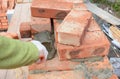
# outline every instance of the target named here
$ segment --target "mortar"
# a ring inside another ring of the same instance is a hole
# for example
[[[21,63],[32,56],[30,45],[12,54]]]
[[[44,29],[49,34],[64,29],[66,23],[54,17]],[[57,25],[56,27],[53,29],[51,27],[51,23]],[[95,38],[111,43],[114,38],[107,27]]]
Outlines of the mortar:
[[[48,55],[47,59],[49,60],[53,58],[54,58],[54,57],[56,53],[54,45],[54,35],[52,34],[48,31],[42,31],[44,32],[40,32],[36,34],[35,34],[33,39],[36,40],[40,41],[46,48],[48,51]]]

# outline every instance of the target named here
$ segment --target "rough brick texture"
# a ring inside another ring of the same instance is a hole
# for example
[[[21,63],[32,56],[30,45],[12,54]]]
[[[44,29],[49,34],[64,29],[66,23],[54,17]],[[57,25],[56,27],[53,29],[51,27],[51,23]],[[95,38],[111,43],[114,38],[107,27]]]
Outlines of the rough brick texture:
[[[31,26],[31,30],[32,34],[39,32],[46,31],[44,30],[51,31],[51,27],[50,20],[49,18],[40,18],[32,17]]]
[[[93,17],[90,22],[90,24],[88,28],[86,30],[87,32],[100,31],[101,31],[100,27],[97,23]],[[58,35],[57,28],[59,27],[63,20],[55,19],[54,20],[54,25],[55,37],[55,42],[58,43]]]
[[[14,5],[15,4],[11,4],[15,2],[15,0],[0,0],[0,31],[6,31],[8,28],[8,22],[7,18],[6,13],[8,9],[9,7],[9,9],[13,9]],[[13,6],[12,7],[12,5],[13,5]]]
[[[0,30],[7,30],[8,28],[8,22],[7,17],[5,13],[0,13]]]
[[[86,36],[85,34],[83,41],[82,42],[83,45],[102,45],[106,44],[109,45],[109,42],[107,38],[102,31],[94,31],[92,32],[86,32]]]
[[[93,17],[92,18],[90,22],[90,24],[87,30],[86,31],[90,32],[97,31],[101,31],[100,27],[97,23]]]
[[[66,17],[57,30],[58,34],[58,42],[62,44],[72,45],[76,46],[80,46],[81,44],[82,39],[84,35],[85,31],[87,28],[89,24],[90,19],[92,16],[92,14],[90,12],[86,11],[76,10],[72,10]]]
[[[34,64],[30,66],[29,65],[29,70],[38,70],[51,71],[55,71],[62,70],[62,71],[66,70],[70,70],[74,68],[74,66],[78,65],[79,63],[79,62],[65,61],[59,61],[59,59],[57,55],[56,57],[51,60],[49,60],[44,63],[37,65],[39,64]]]
[[[20,24],[20,32],[21,38],[30,38],[31,36],[31,27],[29,22],[24,22]]]
[[[48,66],[49,68],[50,64],[52,68],[52,66],[54,67],[56,66],[55,65],[49,62],[49,66],[48,65],[44,66],[47,67],[43,69],[47,70],[44,72],[45,71],[39,72],[34,72],[37,74],[30,74],[28,78],[29,79],[40,79],[38,78],[44,79],[48,79],[46,78],[51,79],[118,79],[116,75],[114,75],[112,71],[113,71],[113,69],[107,57],[104,57],[97,61],[91,60],[93,59],[88,59],[88,61],[83,62],[79,62],[79,65],[74,66],[74,69],[67,71],[61,71],[57,70],[59,71],[54,71],[54,70],[50,72],[47,72]],[[63,65],[61,64],[63,63],[56,65],[57,68],[56,69],[60,66],[61,68],[66,67]],[[67,65],[68,63],[67,64],[66,62],[66,66],[70,66],[71,65]],[[58,61],[61,62],[63,61]],[[54,61],[56,61],[55,59]],[[63,67],[61,67],[62,65]]]
[[[36,17],[51,18],[62,18],[62,19],[69,13],[72,8],[72,3],[60,2],[56,1],[44,0],[46,1],[42,0],[34,0],[32,3],[31,10],[32,16]]]
[[[81,46],[78,47],[74,46],[65,45],[58,43],[57,46],[57,52],[60,59],[61,60],[71,59],[76,58],[86,58],[96,56],[103,56],[108,55],[109,51],[110,44],[109,43],[109,42],[105,36],[102,31],[95,31],[93,32],[86,32],[86,35],[85,35]]]
[[[102,68],[107,67],[111,69],[112,71],[112,68],[110,64],[108,59],[106,58],[108,57],[92,57],[94,58],[90,57],[92,58],[78,59],[71,60],[67,61],[69,60],[65,61],[59,61],[59,59],[57,55],[54,59],[46,61],[47,62],[37,65],[39,64],[33,64],[29,66],[29,70],[32,71],[30,70],[35,70],[50,71],[60,71],[73,70],[81,64],[83,64],[83,63],[87,65],[89,68],[89,64],[92,68],[91,64],[92,65],[94,66],[97,62],[98,65],[94,67],[96,67],[100,68],[98,67]]]

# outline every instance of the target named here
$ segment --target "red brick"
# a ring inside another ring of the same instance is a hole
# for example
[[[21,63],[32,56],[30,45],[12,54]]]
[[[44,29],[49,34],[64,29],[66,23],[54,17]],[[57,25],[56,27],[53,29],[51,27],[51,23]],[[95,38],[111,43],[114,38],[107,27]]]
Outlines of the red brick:
[[[0,31],[2,27],[0,24]]]
[[[47,31],[51,31],[51,26],[50,19],[46,18],[38,18],[32,17],[31,25],[31,29],[32,33],[33,34],[37,32],[41,32],[47,30]]]
[[[4,17],[0,17],[0,20],[6,20],[7,18],[5,15]]]
[[[8,26],[8,23],[7,22],[5,23],[2,22],[2,26]]]
[[[21,38],[30,38],[31,36],[31,30],[30,23],[28,22],[24,22],[20,24],[20,32]]]
[[[8,20],[6,19],[2,19],[1,22],[6,23],[8,23]]]
[[[93,66],[97,68],[97,69],[104,68],[108,67],[108,68],[112,70],[112,66],[110,64],[108,59],[106,58],[108,57],[97,57],[93,58],[79,59],[75,61],[76,60],[72,61],[68,60],[70,61],[66,60],[68,61],[59,61],[58,57],[57,55],[54,59],[46,61],[45,63],[37,64],[33,64],[29,66],[29,70],[32,71],[30,70],[35,70],[50,71],[60,71],[73,70],[78,66],[84,62],[89,68],[89,66],[92,67]],[[97,62],[98,65],[97,66],[95,65]]]
[[[89,60],[84,63],[83,62],[78,65],[74,66],[75,68],[71,70],[67,71],[58,71],[60,70],[56,71],[46,72],[34,74],[30,74],[28,78],[29,79],[40,79],[38,78],[45,79],[117,79],[117,78],[113,73],[113,69],[107,57],[104,57],[99,60],[97,61],[91,61],[88,59]],[[49,65],[55,65],[51,63],[50,63]],[[61,66],[60,63],[59,66]],[[62,69],[64,67],[63,65]],[[46,67],[48,66],[47,64]],[[56,63],[55,61],[54,63]],[[67,63],[66,64],[67,66]]]
[[[84,35],[85,31],[87,28],[89,24],[90,19],[92,16],[92,14],[90,12],[86,11],[76,10],[72,10],[66,17],[57,30],[58,34],[58,42],[62,44],[72,45],[76,46],[80,46],[81,44],[82,39]]]
[[[29,67],[30,70],[39,70],[52,71],[58,71],[59,69],[59,71],[63,70],[61,71],[65,70],[69,70],[74,69],[75,66],[79,64],[79,62],[65,61],[59,61],[59,59],[57,55],[56,57],[51,60],[46,61],[45,63],[39,64],[34,64],[30,66]]]
[[[87,30],[89,32],[97,31],[101,31],[100,27],[95,20],[95,19],[92,18],[90,22],[90,24]]]
[[[100,45],[105,44],[109,45],[109,42],[107,38],[102,31],[94,31],[92,32],[86,32],[86,35],[84,37],[83,42],[82,40],[83,45],[97,45],[95,44]]]
[[[62,18],[62,19],[69,13],[72,8],[72,3],[60,2],[47,0],[43,1],[44,0],[34,0],[32,3],[31,10],[32,16],[36,17],[51,18]]]
[[[61,60],[71,59],[76,58],[85,58],[97,56],[103,56],[108,55],[110,45],[109,42],[105,36],[102,32],[103,31],[97,31],[93,32],[87,32],[83,40],[82,45],[78,47],[74,46],[65,45],[61,44],[58,43],[57,46],[57,52],[60,59]]]
[[[4,13],[0,13],[0,17],[3,17],[7,15]]]
[[[86,58],[98,56],[103,56],[108,55],[109,49],[109,45],[104,44],[102,45],[96,45],[98,44],[94,45],[82,46],[78,47],[70,46],[65,45],[57,44],[57,52],[60,60],[72,59],[79,58]]]
[[[88,32],[101,31],[100,27],[94,19],[92,18],[90,22],[90,24],[86,31]],[[57,29],[62,22],[63,20],[54,19],[54,26],[55,36],[55,40],[57,44],[58,42],[58,36]]]
[[[8,25],[6,25],[2,26],[3,31],[4,30],[7,30],[8,29]]]

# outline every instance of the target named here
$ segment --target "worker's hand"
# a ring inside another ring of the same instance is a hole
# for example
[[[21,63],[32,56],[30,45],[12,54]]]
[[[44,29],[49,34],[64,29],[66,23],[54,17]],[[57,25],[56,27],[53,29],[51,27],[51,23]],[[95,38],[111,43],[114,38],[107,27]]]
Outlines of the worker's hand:
[[[36,63],[38,64],[43,62],[47,59],[48,53],[47,49],[38,41],[34,40],[30,41],[38,48],[39,52],[39,59]]]
[[[1,31],[0,36],[4,36],[9,38],[18,39],[18,37],[17,33],[10,33],[6,32],[2,32]]]

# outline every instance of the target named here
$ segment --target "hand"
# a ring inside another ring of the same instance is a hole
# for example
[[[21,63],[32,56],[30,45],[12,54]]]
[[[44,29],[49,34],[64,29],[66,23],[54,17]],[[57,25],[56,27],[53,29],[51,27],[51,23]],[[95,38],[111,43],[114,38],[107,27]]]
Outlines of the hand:
[[[18,39],[18,37],[17,33],[10,33],[6,32],[2,32],[1,31],[0,36],[4,36],[9,38]]]
[[[38,64],[43,62],[47,59],[48,53],[47,48],[46,50],[45,46],[44,46],[38,41],[34,40],[30,41],[38,48],[39,52],[38,51],[39,55],[39,59],[36,63]]]

